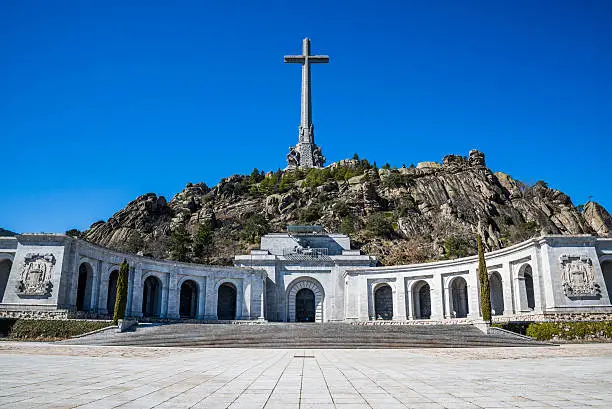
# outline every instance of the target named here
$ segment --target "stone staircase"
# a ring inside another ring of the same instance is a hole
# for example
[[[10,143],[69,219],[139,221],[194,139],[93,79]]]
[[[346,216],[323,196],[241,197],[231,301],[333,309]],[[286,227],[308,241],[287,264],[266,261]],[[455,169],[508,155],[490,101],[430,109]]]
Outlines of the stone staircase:
[[[486,335],[472,325],[355,325],[344,323],[268,323],[256,325],[216,324],[178,324],[140,324],[132,331],[120,333],[113,329],[83,337],[62,341],[65,344],[141,346],[162,347],[186,347],[265,348],[409,348],[537,346],[548,345],[523,336],[501,331],[494,331],[491,335]]]

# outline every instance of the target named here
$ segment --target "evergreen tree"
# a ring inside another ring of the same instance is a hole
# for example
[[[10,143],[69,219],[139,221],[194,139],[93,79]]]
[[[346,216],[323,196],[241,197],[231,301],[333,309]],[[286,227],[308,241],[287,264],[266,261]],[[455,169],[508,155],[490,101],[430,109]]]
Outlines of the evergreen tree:
[[[213,233],[210,222],[206,222],[206,223],[199,225],[198,230],[196,233],[194,241],[193,250],[194,255],[199,261],[203,261],[207,260],[210,254],[213,242]]]
[[[113,324],[117,324],[119,319],[124,319],[127,301],[129,269],[129,266],[126,259],[124,259],[120,266],[117,284],[115,305],[114,308]]]
[[[189,234],[183,225],[179,225],[173,233],[171,237],[171,245],[170,247],[172,259],[182,262],[190,262],[189,252],[190,254],[190,247],[192,240]]]
[[[480,289],[480,303],[483,320],[491,323],[491,309],[490,290],[488,274],[485,261],[481,234],[477,235],[478,251],[478,258],[479,262],[478,269],[478,273]]]
[[[251,243],[255,243],[260,237],[268,233],[270,229],[267,221],[263,215],[259,214],[254,214],[247,220],[244,228],[241,234],[241,238]]]

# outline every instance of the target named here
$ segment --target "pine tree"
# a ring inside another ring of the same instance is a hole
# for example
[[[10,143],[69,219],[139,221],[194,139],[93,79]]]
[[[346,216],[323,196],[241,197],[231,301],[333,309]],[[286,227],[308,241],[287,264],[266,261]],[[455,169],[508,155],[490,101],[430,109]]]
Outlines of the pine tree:
[[[195,236],[193,248],[193,252],[195,257],[201,262],[206,260],[210,254],[213,241],[213,235],[210,221],[205,223],[198,226],[198,230]]]
[[[480,233],[477,237],[478,249],[478,256],[479,262],[478,269],[478,273],[480,288],[480,302],[483,320],[491,323],[491,311],[490,290],[488,274],[485,261],[482,240]]]
[[[189,255],[190,251],[190,247],[192,240],[189,234],[183,225],[179,225],[173,233],[171,237],[171,251],[172,259],[182,262],[187,262],[191,261]]]
[[[113,324],[117,324],[119,319],[124,319],[127,301],[128,291],[129,266],[125,258],[120,267],[117,284],[116,297],[114,309]]]

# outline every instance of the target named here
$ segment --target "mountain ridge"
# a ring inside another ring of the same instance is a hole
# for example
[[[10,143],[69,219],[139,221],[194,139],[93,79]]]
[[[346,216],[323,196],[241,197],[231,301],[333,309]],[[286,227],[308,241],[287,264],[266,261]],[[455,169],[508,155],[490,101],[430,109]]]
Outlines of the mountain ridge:
[[[203,183],[189,184],[169,201],[153,193],[142,194],[107,220],[94,223],[83,235],[86,240],[115,249],[146,254],[156,257],[215,264],[230,264],[234,255],[246,252],[253,248],[261,235],[271,231],[284,231],[289,224],[320,224],[329,232],[338,231],[348,234],[357,248],[376,256],[386,265],[439,260],[475,254],[475,234],[482,234],[487,250],[502,248],[540,234],[591,234],[609,237],[612,226],[610,215],[601,205],[591,201],[577,209],[568,196],[540,181],[530,187],[502,172],[493,172],[486,167],[484,153],[472,149],[468,156],[446,155],[441,162],[423,162],[414,167],[396,169],[386,165],[380,169],[357,156],[334,163],[323,169],[291,170],[263,173],[256,169],[249,175],[233,175],[223,179],[212,189]]]

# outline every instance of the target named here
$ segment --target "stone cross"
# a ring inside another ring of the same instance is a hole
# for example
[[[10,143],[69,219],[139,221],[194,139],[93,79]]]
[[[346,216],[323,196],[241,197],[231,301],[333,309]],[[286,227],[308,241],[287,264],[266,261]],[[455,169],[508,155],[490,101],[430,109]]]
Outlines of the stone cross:
[[[314,144],[314,130],[312,122],[311,83],[311,69],[310,64],[323,63],[329,63],[329,56],[325,55],[310,55],[310,39],[306,37],[303,41],[303,50],[302,55],[284,56],[284,63],[297,63],[302,64],[301,114],[301,120],[299,128],[299,138],[297,147],[290,147],[290,152],[287,158],[289,164],[289,168],[303,167],[307,168],[314,167],[322,167],[326,159],[321,155],[321,149]]]

